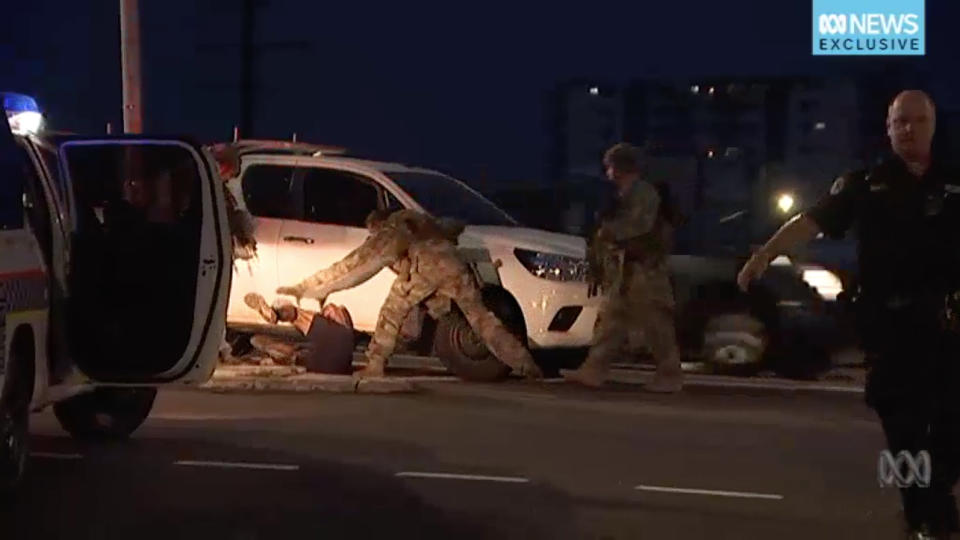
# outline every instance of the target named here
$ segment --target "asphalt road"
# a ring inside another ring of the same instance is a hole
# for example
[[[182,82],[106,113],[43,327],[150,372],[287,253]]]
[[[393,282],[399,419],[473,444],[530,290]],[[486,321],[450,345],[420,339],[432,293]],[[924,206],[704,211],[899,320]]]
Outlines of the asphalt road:
[[[557,384],[513,381],[499,385],[440,383],[417,395],[281,394],[218,394],[189,391],[161,392],[154,414],[130,442],[105,445],[80,445],[64,435],[49,412],[33,416],[33,451],[28,482],[18,500],[0,512],[0,538],[196,538],[213,539],[460,538],[595,539],[900,538],[897,493],[877,486],[876,465],[883,438],[875,420],[856,394],[804,394],[717,388],[688,389],[678,396],[639,394],[634,387],[615,387],[600,392]]]

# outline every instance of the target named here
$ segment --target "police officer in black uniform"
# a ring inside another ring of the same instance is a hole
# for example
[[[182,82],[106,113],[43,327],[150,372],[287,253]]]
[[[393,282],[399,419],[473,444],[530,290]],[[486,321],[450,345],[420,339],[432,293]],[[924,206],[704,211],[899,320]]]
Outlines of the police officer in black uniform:
[[[744,291],[776,256],[788,253],[822,233],[837,239],[856,224],[858,239],[859,289],[855,303],[862,344],[869,368],[865,395],[867,404],[878,413],[892,455],[904,450],[915,456],[924,449],[930,453],[932,473],[929,487],[912,487],[901,489],[904,514],[913,538],[946,538],[960,530],[952,489],[960,475],[960,339],[951,295],[960,289],[960,174],[937,156],[931,156],[931,144],[935,126],[935,106],[923,91],[902,91],[888,108],[887,129],[894,155],[873,168],[840,176],[827,194],[813,208],[788,222],[745,264],[737,280]]]

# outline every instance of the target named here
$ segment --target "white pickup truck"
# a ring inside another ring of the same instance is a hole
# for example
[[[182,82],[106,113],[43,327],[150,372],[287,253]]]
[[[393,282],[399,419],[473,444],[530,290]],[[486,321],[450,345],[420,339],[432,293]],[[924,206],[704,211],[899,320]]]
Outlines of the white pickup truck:
[[[415,209],[440,217],[453,217],[468,224],[458,243],[467,256],[478,254],[477,268],[487,305],[533,349],[586,348],[591,340],[601,298],[591,292],[586,280],[585,243],[584,238],[521,227],[505,212],[460,181],[434,170],[344,156],[341,149],[281,141],[241,141],[233,143],[241,155],[241,172],[228,186],[255,218],[258,259],[236,262],[228,313],[229,328],[242,333],[273,331],[243,301],[244,294],[256,292],[273,301],[278,286],[294,283],[342,258],[366,240],[365,217],[375,209]],[[425,339],[418,345],[424,353],[436,353],[457,375],[470,380],[492,380],[507,374],[507,368],[490,355],[457,312],[427,328]],[[328,301],[346,306],[358,331],[369,333],[375,329],[378,313],[395,275],[386,269],[361,286],[332,295]],[[315,301],[305,300],[304,307],[318,309]]]

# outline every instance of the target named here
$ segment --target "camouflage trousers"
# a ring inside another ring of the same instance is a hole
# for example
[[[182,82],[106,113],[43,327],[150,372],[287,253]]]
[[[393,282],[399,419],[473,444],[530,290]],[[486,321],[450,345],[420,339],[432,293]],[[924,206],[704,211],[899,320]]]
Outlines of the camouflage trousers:
[[[680,356],[676,341],[675,318],[675,303],[668,271],[664,266],[649,267],[636,263],[626,263],[607,294],[607,299],[601,307],[594,330],[594,338],[583,367],[606,371],[617,355],[623,351],[625,344],[631,352],[638,349],[636,341],[641,341],[651,352],[657,364],[658,373],[671,374],[680,372]],[[639,334],[639,340],[630,339]]]
[[[505,364],[515,369],[533,364],[533,359],[526,348],[485,305],[480,292],[472,275],[466,272],[435,280],[428,279],[419,273],[410,274],[409,279],[398,278],[393,284],[389,295],[380,311],[376,329],[366,353],[368,365],[383,367],[395,348],[398,336],[409,313],[421,303],[426,304],[432,317],[438,318],[450,310],[450,301],[456,304],[473,330],[482,340],[491,353]]]

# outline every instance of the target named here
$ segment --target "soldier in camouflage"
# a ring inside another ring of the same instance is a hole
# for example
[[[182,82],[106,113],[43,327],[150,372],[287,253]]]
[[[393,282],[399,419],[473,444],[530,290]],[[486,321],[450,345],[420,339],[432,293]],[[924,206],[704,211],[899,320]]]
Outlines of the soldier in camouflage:
[[[372,234],[363,244],[340,261],[292,286],[279,288],[277,293],[302,298],[316,298],[322,305],[329,294],[360,285],[388,266],[398,275],[381,310],[376,329],[366,353],[367,367],[357,374],[361,377],[383,376],[386,362],[395,349],[398,334],[411,310],[424,303],[432,317],[438,318],[451,310],[451,301],[455,303],[471,326],[498,359],[527,377],[540,378],[542,374],[529,352],[484,305],[476,279],[456,252],[456,240],[463,228],[412,210],[402,210],[390,214],[379,211],[372,213],[366,223]]]
[[[671,393],[682,389],[682,375],[678,348],[676,343],[674,313],[675,305],[667,264],[674,227],[667,217],[656,187],[641,178],[637,150],[629,144],[621,143],[608,150],[603,160],[607,176],[618,188],[617,204],[604,219],[590,242],[589,258],[594,266],[594,279],[599,282],[606,294],[594,331],[594,339],[586,360],[578,370],[561,370],[565,379],[597,388],[604,383],[612,361],[629,339],[632,330],[639,329],[657,364],[654,380],[643,388],[649,391]]]

